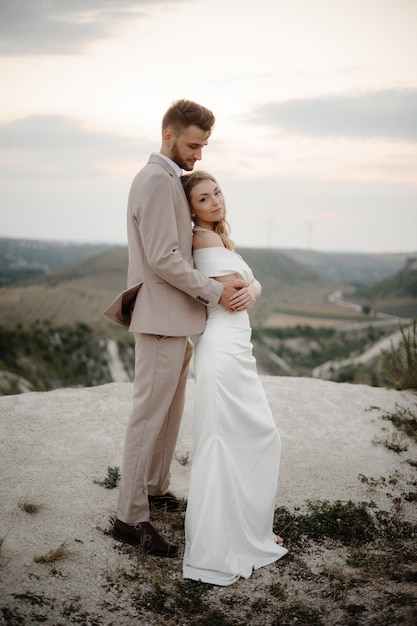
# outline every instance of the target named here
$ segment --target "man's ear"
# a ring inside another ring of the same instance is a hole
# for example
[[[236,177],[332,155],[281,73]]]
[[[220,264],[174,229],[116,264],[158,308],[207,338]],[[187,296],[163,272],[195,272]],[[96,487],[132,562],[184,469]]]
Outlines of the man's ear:
[[[175,137],[175,136],[171,128],[167,127],[169,128],[164,129],[162,134],[162,138],[164,143],[167,147],[171,147],[172,144]]]

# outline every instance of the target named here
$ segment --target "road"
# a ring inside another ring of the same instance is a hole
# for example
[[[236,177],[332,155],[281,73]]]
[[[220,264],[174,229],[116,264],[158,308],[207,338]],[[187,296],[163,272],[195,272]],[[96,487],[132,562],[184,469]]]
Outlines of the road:
[[[359,356],[338,361],[328,361],[320,365],[313,369],[312,374],[312,378],[328,379],[334,375],[336,371],[351,365],[367,364],[378,358],[382,352],[397,348],[402,341],[402,331],[397,329],[394,333],[378,341]],[[356,330],[362,327],[377,326],[386,326],[395,325],[397,328],[402,327],[409,338],[412,330],[412,320],[408,318],[402,318],[378,312],[372,312],[372,315],[379,319],[369,319],[369,321],[352,323],[344,326],[339,330]],[[337,306],[356,311],[362,311],[362,306],[343,300],[343,295],[341,291],[336,291],[328,296],[328,301]]]

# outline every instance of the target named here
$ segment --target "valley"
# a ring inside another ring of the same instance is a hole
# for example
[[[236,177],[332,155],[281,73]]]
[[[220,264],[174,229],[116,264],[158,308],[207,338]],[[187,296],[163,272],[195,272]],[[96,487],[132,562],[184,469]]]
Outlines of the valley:
[[[126,284],[127,248],[120,246],[103,250],[29,279],[0,287],[0,392],[14,393],[31,388],[38,390],[67,386],[86,386],[131,379],[133,372],[133,338],[126,330],[104,317],[102,312]],[[237,250],[248,263],[263,287],[262,296],[250,313],[253,335],[254,350],[260,373],[273,375],[310,376],[324,363],[330,359],[343,361],[357,356],[379,341],[398,331],[399,323],[408,324],[417,314],[417,298],[400,293],[380,295],[372,301],[386,310],[383,321],[377,311],[366,304],[370,301],[365,291],[358,295],[355,284],[342,282],[303,264],[279,250],[246,248]],[[377,360],[344,373],[343,368],[337,368],[335,379],[376,385],[380,384]],[[372,276],[377,272],[378,258],[371,258],[365,264],[363,279],[367,274],[366,267],[372,267]],[[394,281],[399,259],[394,255],[389,281]],[[358,275],[358,255],[351,255],[353,277]],[[343,255],[344,276],[349,276],[349,258]],[[385,282],[389,259],[386,255],[381,262]],[[338,267],[336,256],[329,253],[327,263]],[[319,263],[324,264],[323,252]]]

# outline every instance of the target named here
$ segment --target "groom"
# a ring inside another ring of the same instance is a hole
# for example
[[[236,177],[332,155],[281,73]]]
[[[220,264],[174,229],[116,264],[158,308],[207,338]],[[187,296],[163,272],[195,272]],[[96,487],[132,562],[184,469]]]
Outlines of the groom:
[[[211,111],[190,100],[180,100],[173,103],[164,115],[162,123],[162,144],[159,154],[152,153],[147,163],[133,180],[128,199],[127,222],[129,262],[127,281],[128,289],[121,293],[104,313],[113,320],[128,327],[135,337],[135,374],[133,390],[133,407],[127,427],[123,457],[117,518],[113,528],[113,537],[135,546],[141,546],[151,554],[164,557],[176,557],[179,549],[159,534],[149,520],[151,503],[154,507],[177,511],[180,503],[169,490],[170,466],[175,448],[185,401],[185,390],[192,347],[189,335],[202,333],[205,323],[205,305],[221,304],[230,311],[229,301],[234,292],[246,284],[240,280],[233,280],[226,284],[205,277],[192,266],[192,231],[189,208],[180,180],[182,170],[191,171],[208,142],[215,119]]]

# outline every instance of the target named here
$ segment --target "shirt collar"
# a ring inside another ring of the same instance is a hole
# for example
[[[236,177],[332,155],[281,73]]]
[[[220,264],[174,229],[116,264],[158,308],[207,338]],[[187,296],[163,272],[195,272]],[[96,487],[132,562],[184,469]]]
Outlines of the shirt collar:
[[[179,178],[182,176],[183,170],[172,160],[168,157],[160,153],[155,153],[153,154],[157,154],[165,160],[174,170],[178,177]]]

